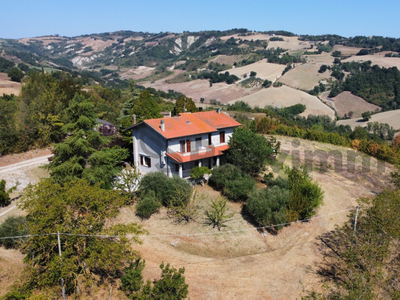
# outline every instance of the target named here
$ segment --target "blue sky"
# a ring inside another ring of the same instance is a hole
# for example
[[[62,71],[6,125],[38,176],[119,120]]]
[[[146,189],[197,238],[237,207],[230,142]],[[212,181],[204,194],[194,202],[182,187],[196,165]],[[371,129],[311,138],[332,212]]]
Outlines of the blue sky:
[[[248,1],[204,0],[200,1],[190,0],[147,0],[143,1],[125,0],[70,0],[66,1],[54,0],[0,0],[1,13],[0,22],[0,38],[18,38],[57,34],[64,36],[69,36],[125,30],[154,32],[169,31],[173,32],[211,30],[224,30],[234,28],[246,28],[250,30],[264,31],[271,30],[285,30],[300,34],[337,34],[348,37],[358,35],[379,35],[400,38],[399,18],[400,10],[400,0],[367,0],[359,1],[349,0],[345,1],[341,0],[332,1],[324,0],[284,0],[280,1],[258,0]]]

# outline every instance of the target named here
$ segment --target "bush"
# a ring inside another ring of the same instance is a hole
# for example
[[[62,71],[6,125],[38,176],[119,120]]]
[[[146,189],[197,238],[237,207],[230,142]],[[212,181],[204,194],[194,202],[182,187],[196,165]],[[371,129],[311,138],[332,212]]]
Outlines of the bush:
[[[191,191],[191,187],[190,183],[185,180],[178,177],[169,178],[162,172],[152,172],[154,173],[149,173],[144,176],[143,177],[140,184],[140,189],[142,194],[146,194],[150,191],[154,191],[156,199],[158,199],[163,205],[167,207],[170,205],[170,201],[179,193],[183,192],[187,196],[185,200],[186,205],[189,201]]]
[[[190,172],[190,176],[195,179],[197,180],[203,178],[205,174],[210,174],[211,172],[211,171],[208,167],[204,166],[200,167],[196,166],[197,167],[192,168]]]
[[[143,219],[147,219],[153,214],[157,212],[161,208],[161,204],[157,199],[154,191],[147,191],[149,192],[145,195],[144,195],[143,199],[138,202],[136,206],[137,215]]]
[[[264,174],[264,180],[268,188],[272,188],[272,187],[276,186],[282,189],[289,189],[289,182],[287,179],[283,178],[280,175],[279,177],[275,179],[271,178],[266,174],[265,176]]]
[[[28,234],[28,230],[26,222],[26,218],[22,216],[11,216],[6,219],[3,224],[0,225],[0,237],[22,236]],[[13,248],[17,248],[21,242],[22,239],[0,239],[0,245],[4,246],[7,249]]]
[[[255,190],[252,192],[246,205],[246,209],[249,213],[254,218],[256,222],[263,226],[282,224],[286,222],[285,208],[290,199],[290,195],[289,190],[280,188],[279,186],[273,186],[272,188]],[[274,228],[278,229],[278,230],[284,227],[281,225]]]
[[[249,175],[243,172],[237,167],[233,165],[229,164],[222,165],[224,166],[214,168],[210,179],[210,183],[214,185],[217,189],[221,190],[224,195],[228,197],[229,200],[236,201],[245,201],[250,193],[256,186],[254,179]]]

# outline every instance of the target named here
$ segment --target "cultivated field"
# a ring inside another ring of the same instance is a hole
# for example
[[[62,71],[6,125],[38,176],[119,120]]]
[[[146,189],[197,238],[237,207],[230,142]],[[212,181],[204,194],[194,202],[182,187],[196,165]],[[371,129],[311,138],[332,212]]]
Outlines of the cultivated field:
[[[223,104],[229,101],[237,99],[247,95],[251,94],[251,91],[242,87],[238,85],[234,84],[229,85],[225,83],[214,83],[211,88],[208,80],[195,80],[187,82],[179,83],[173,83],[171,84],[165,83],[166,78],[162,78],[164,79],[159,80],[154,83],[146,82],[139,83],[146,87],[152,86],[151,87],[167,92],[170,89],[181,92],[188,97],[192,98],[195,102],[199,102],[200,98],[204,98],[206,103],[208,103],[210,99],[215,99]]]
[[[308,41],[300,41],[297,36],[291,37],[282,36],[278,36],[276,37],[280,37],[285,41],[270,41],[269,40],[267,49],[275,48],[275,49],[279,47],[288,50],[290,50],[305,49],[310,47],[311,43]]]
[[[322,64],[329,65],[333,65],[334,57],[331,56],[331,53],[323,52],[321,54],[309,55],[304,55],[304,56],[307,60],[308,63],[310,63],[318,65],[318,69]],[[313,49],[312,49],[308,51],[313,51]]]
[[[265,107],[266,105],[270,105],[276,107],[285,107],[293,105],[300,103],[306,105],[306,111],[300,115],[307,116],[310,114],[315,115],[327,115],[333,119],[335,115],[334,111],[329,107],[323,103],[316,97],[295,89],[285,86],[277,88],[271,88],[263,89],[248,96],[243,97],[229,102],[231,104],[237,101],[243,101],[247,103],[251,106]]]
[[[15,82],[10,80],[10,79],[6,73],[0,73],[0,96],[2,96],[4,94],[10,94],[19,95],[21,88],[21,83]]]
[[[351,111],[354,113],[353,117],[357,118],[361,117],[361,113],[368,111],[376,111],[376,109],[381,110],[379,106],[369,103],[360,97],[353,95],[348,91],[344,91],[337,96],[333,98],[333,102],[332,103],[339,116],[343,117],[343,116]]]
[[[341,120],[336,123],[339,125],[350,125],[353,129],[357,126],[361,126],[363,127],[367,126],[367,123],[370,122],[386,123],[391,126],[395,129],[400,129],[400,109],[397,110],[389,111],[387,111],[372,115],[371,119],[367,122],[365,122],[360,118],[354,118],[345,120]]]
[[[279,77],[286,66],[284,65],[268,63],[266,59],[265,59],[258,62],[241,67],[229,69],[222,72],[223,73],[227,71],[231,74],[235,75],[244,80],[244,75],[248,75],[246,76],[249,77],[250,72],[253,71],[257,73],[256,77],[263,79],[267,79],[271,81],[275,81]]]
[[[376,160],[371,158],[371,169],[366,173],[362,173],[360,163],[362,157],[357,158],[354,172],[347,169],[347,157],[349,149],[321,143],[300,140],[300,145],[293,143],[293,138],[277,137],[282,144],[282,153],[278,158],[278,162],[270,170],[277,174],[282,174],[281,163],[292,166],[293,150],[299,151],[299,158],[302,163],[308,163],[311,176],[320,184],[325,194],[323,204],[317,212],[317,217],[309,222],[292,224],[275,235],[265,231],[266,237],[262,236],[247,217],[242,214],[242,205],[237,203],[229,203],[229,210],[236,214],[220,232],[205,223],[203,212],[209,205],[210,199],[220,194],[207,186],[197,188],[200,213],[196,223],[186,225],[177,223],[168,216],[165,209],[145,222],[135,216],[134,207],[121,208],[121,214],[110,223],[139,222],[149,231],[149,235],[142,238],[143,245],[133,245],[142,255],[146,262],[144,273],[145,280],[158,278],[160,273],[159,265],[164,261],[170,263],[176,268],[185,267],[186,281],[189,285],[189,298],[197,299],[299,299],[304,291],[320,287],[321,283],[316,271],[322,258],[318,248],[318,236],[334,229],[335,224],[342,224],[347,220],[348,210],[355,206],[357,197],[372,196],[386,186],[392,168],[387,167],[384,173],[376,173]],[[5,294],[22,269],[22,256],[18,251],[0,249],[0,295]],[[328,152],[334,150],[339,150],[329,161],[334,167],[327,169],[327,163],[322,163],[316,158],[307,161],[304,154],[306,150]],[[342,172],[335,172],[333,159],[341,157],[344,164]],[[108,295],[101,289],[93,292],[90,299],[105,299]],[[126,299],[114,286],[111,299]],[[43,175],[30,172],[29,176],[34,180]],[[17,207],[7,215],[22,214]],[[1,217],[0,223],[5,220]]]
[[[341,61],[343,62],[347,62],[356,61],[360,62],[371,61],[373,65],[377,65],[381,67],[389,68],[392,67],[397,67],[400,71],[400,58],[396,57],[384,57],[385,53],[389,53],[387,52],[378,52],[380,53],[370,54],[372,55],[354,56],[350,57],[344,60]]]
[[[278,81],[283,83],[291,87],[292,87],[304,90],[310,90],[314,88],[314,86],[318,85],[321,80],[324,80],[330,77],[330,71],[328,70],[321,74],[317,72],[320,68],[320,65],[307,63],[308,64],[302,64],[297,66],[293,69],[290,70],[281,77],[280,77]]]
[[[356,55],[362,48],[352,47],[351,47],[340,45],[336,45],[333,47],[333,51],[341,51],[343,57],[344,56]]]

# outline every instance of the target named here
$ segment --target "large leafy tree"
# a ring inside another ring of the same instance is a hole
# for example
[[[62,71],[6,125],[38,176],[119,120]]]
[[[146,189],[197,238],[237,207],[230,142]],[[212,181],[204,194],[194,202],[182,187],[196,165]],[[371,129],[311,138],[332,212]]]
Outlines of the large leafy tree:
[[[52,162],[46,166],[50,173],[53,180],[60,183],[65,183],[69,181],[81,178],[85,178],[92,183],[103,182],[102,186],[110,189],[115,178],[120,169],[117,164],[128,156],[128,151],[116,146],[112,148],[105,148],[109,140],[102,136],[99,132],[95,130],[97,116],[94,110],[94,105],[90,99],[86,99],[82,96],[76,95],[68,107],[67,112],[70,122],[62,128],[63,132],[70,136],[63,142],[55,145],[54,152],[54,156]]]
[[[267,162],[271,157],[273,153],[273,145],[263,136],[255,133],[243,127],[237,127],[235,130],[229,142],[229,159],[233,165],[238,166],[243,171],[247,173],[257,173],[261,170],[263,170]]]
[[[182,95],[178,100],[177,98],[174,109],[173,114],[176,115],[183,112],[198,112],[198,109],[192,99]]]
[[[72,293],[84,284],[91,284],[120,277],[127,266],[136,259],[138,254],[130,248],[131,242],[140,242],[136,236],[145,233],[141,226],[136,224],[119,224],[112,226],[107,226],[107,220],[116,216],[125,199],[118,191],[100,189],[100,184],[92,185],[83,179],[67,182],[63,186],[47,178],[34,186],[28,186],[20,206],[28,213],[26,217],[28,229],[31,235],[26,241],[23,247],[29,276],[30,286],[44,289],[59,286],[60,278],[64,278],[67,293]],[[60,264],[56,232],[66,233],[60,236],[62,259]],[[134,234],[132,239],[127,239],[126,234]],[[111,235],[106,238],[94,235]],[[119,234],[119,238],[111,237]]]

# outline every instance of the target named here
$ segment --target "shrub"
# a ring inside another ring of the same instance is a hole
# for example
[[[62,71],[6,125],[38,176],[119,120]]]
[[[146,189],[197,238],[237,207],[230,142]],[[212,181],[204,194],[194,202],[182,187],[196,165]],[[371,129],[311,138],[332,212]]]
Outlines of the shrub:
[[[245,201],[250,193],[256,186],[254,179],[249,175],[242,172],[239,168],[231,164],[227,164],[220,167],[213,168],[211,179],[210,177],[210,183],[214,185],[217,189],[221,190],[224,195],[228,197],[229,200],[236,201]]]
[[[22,216],[10,216],[5,220],[3,224],[0,225],[0,237],[22,236],[28,234],[28,230],[26,222],[26,218]],[[0,239],[0,245],[4,246],[7,249],[13,248],[17,248],[21,242],[21,239]]]
[[[197,167],[192,168],[190,172],[190,176],[195,179],[199,179],[203,178],[205,174],[210,174],[211,172],[211,171],[208,167],[204,166],[200,167],[196,166]]]
[[[268,188],[272,188],[272,187],[276,186],[282,189],[289,189],[289,182],[287,179],[283,178],[280,175],[279,177],[275,179],[271,178],[266,174],[264,176],[264,180]]]
[[[154,191],[147,191],[149,192],[145,195],[144,195],[143,199],[138,202],[136,206],[137,215],[143,219],[148,219],[152,214],[157,213],[161,206],[161,204],[157,199]]]
[[[156,199],[159,199],[164,206],[169,207],[171,199],[173,199],[177,193],[181,191],[187,196],[184,202],[187,204],[191,193],[191,187],[190,183],[185,180],[178,177],[169,178],[162,172],[152,172],[154,173],[149,173],[144,176],[143,177],[140,184],[140,189],[142,194],[146,194],[150,191],[154,191]]]
[[[252,192],[246,205],[246,209],[249,213],[259,224],[263,226],[267,226],[273,224],[281,224],[285,223],[286,219],[285,208],[290,199],[290,195],[289,190],[280,188],[279,186],[273,186],[272,188],[255,190]],[[281,225],[276,227],[278,230],[284,227]]]

